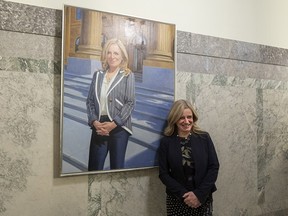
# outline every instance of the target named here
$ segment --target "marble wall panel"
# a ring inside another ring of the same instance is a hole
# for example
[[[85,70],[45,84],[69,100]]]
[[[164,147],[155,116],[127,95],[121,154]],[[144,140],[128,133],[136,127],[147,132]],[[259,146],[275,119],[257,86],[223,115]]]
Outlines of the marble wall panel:
[[[186,95],[186,99],[194,102],[199,115],[199,125],[210,133],[216,147],[218,153],[221,166],[218,184],[219,191],[214,194],[215,202],[216,215],[238,215],[245,214],[250,215],[253,210],[252,205],[257,204],[257,140],[255,135],[257,130],[256,121],[256,93],[255,89],[251,88],[238,87],[226,85],[222,83],[212,82],[216,75],[190,74],[190,78],[187,82]],[[235,202],[235,193],[237,193],[237,202]]]
[[[162,216],[166,215],[165,204],[165,189],[163,185],[159,184],[158,173],[158,169],[150,169],[146,170],[142,170],[130,172],[123,172],[116,174],[111,174],[92,176],[89,179],[89,216],[99,215],[100,216],[121,215],[126,216],[135,215],[148,216],[153,215]]]
[[[268,210],[276,208],[280,209],[287,208],[288,196],[288,169],[287,165],[288,155],[288,118],[287,114],[288,102],[288,95],[287,91],[267,90],[263,90],[263,135],[259,141],[258,145],[260,150],[257,154],[263,159],[259,161],[258,170],[258,182],[259,189],[262,193],[262,199],[260,203],[261,207]]]
[[[86,215],[86,210],[83,205],[86,207],[88,190],[87,187],[87,177],[60,179],[54,178],[55,168],[55,155],[60,138],[59,135],[59,111],[55,110],[55,105],[59,106],[59,96],[55,95],[55,83],[60,83],[59,76],[52,77],[48,74],[42,73],[27,73],[19,71],[1,71],[0,75],[1,109],[0,116],[1,122],[0,126],[2,132],[0,136],[1,144],[1,187],[1,212],[5,215],[72,215],[77,212],[81,215]],[[84,201],[79,203],[79,199]]]
[[[194,55],[179,53],[177,55],[177,66],[178,71],[183,71],[190,72],[216,74],[218,75],[239,77],[241,79],[251,78],[255,78],[259,79],[264,79],[268,81],[278,81],[279,85],[281,85],[283,81],[288,81],[288,71],[287,66],[265,64],[245,61],[233,59],[227,59],[208,56]]]
[[[57,28],[49,18],[54,19],[53,14],[60,14],[57,11],[0,1],[1,28],[0,33],[0,97],[1,101],[0,116],[0,131],[1,151],[0,168],[1,176],[0,215],[87,215],[87,199],[88,193],[87,176],[75,178],[55,178],[58,172],[57,167],[57,161],[59,156],[60,128],[60,105],[61,37],[50,37],[57,34],[51,30]],[[33,15],[23,16],[28,11],[32,11]],[[58,25],[61,20],[57,19]]]
[[[22,33],[20,32],[15,32],[0,30],[0,41],[1,39],[0,48],[1,52],[0,55],[3,59],[4,57],[14,58],[33,59],[53,60],[56,62],[61,60],[61,53],[62,39],[54,37],[43,37],[42,35]],[[56,72],[60,75],[60,70]],[[49,44],[49,46],[46,45]]]
[[[288,66],[288,50],[286,49],[266,46],[265,45],[255,44],[239,41],[219,38],[203,35],[180,31],[177,31],[177,52],[180,53],[187,54],[200,55],[220,58],[227,59],[234,59],[239,61],[243,61],[254,62],[264,64],[281,65]]]
[[[0,30],[5,30],[10,31],[21,32],[30,34],[45,35],[50,36],[61,37],[62,33],[62,11],[23,4],[6,1],[0,0]]]
[[[192,47],[181,45],[177,57],[178,65],[176,94],[177,98],[185,98],[191,101],[196,107],[200,115],[200,126],[209,131],[215,143],[220,159],[221,166],[218,182],[219,191],[215,193],[215,215],[288,215],[287,202],[287,175],[286,171],[288,142],[287,141],[288,121],[284,110],[288,109],[288,97],[287,67],[286,62],[280,57],[277,61],[274,57],[280,52],[285,53],[286,51],[277,48],[273,49],[269,48],[265,49],[258,45],[253,45],[254,51],[249,50],[245,51],[247,44],[244,43],[240,52],[232,54],[225,51],[230,46],[231,41],[227,41],[226,47],[222,40],[214,40],[218,47],[223,46],[223,50],[212,52],[207,57],[207,38],[187,33],[179,33],[185,35],[186,43],[190,43]],[[238,53],[250,53],[251,59],[246,60],[247,56]],[[199,38],[194,47],[191,38]],[[270,54],[265,51],[270,50]]]
[[[199,124],[210,133],[215,143],[216,148],[219,155],[221,167],[218,183],[219,193],[215,193],[215,208],[218,215],[240,215],[244,213],[251,216],[251,205],[256,204],[257,190],[257,183],[256,179],[257,175],[257,162],[257,144],[255,136],[256,128],[255,122],[256,120],[255,99],[256,95],[253,89],[238,88],[223,86],[215,86],[211,85],[200,87],[195,101],[201,117]],[[235,199],[235,193],[237,193],[237,202]]]

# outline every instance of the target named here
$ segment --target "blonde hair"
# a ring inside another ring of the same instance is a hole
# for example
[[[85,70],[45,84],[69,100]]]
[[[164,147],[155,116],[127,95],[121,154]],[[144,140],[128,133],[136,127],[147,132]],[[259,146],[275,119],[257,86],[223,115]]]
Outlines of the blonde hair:
[[[120,69],[124,71],[125,73],[123,74],[127,75],[132,72],[131,71],[128,67],[128,54],[124,45],[119,39],[114,38],[109,40],[105,43],[102,53],[101,58],[102,66],[103,70],[105,70],[109,69],[109,65],[107,61],[107,54],[110,47],[110,46],[114,44],[118,46],[121,52],[122,57],[123,59],[120,65]]]
[[[204,131],[198,127],[197,123],[198,119],[198,115],[197,115],[196,111],[190,102],[189,102],[185,100],[181,99],[174,102],[168,115],[167,121],[167,125],[164,131],[164,135],[169,136],[170,136],[176,133],[177,131],[177,126],[176,124],[177,122],[181,117],[183,113],[184,109],[190,109],[192,113],[193,117],[193,124],[191,130],[191,132],[198,134],[204,133]]]

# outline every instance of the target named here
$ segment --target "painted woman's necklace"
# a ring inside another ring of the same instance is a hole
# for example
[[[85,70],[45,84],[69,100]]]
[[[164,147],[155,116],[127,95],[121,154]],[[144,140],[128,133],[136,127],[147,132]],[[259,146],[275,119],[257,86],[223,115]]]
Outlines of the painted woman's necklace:
[[[106,76],[105,77],[107,82],[109,83],[114,77],[116,73],[114,72],[116,71],[112,72],[108,73],[110,72],[106,72]]]

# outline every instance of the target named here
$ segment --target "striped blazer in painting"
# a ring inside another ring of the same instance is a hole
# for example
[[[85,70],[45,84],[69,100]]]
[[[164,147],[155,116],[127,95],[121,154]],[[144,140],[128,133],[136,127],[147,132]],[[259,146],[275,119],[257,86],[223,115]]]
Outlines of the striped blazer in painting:
[[[135,83],[134,74],[131,72],[128,76],[124,75],[124,71],[119,70],[115,78],[109,88],[107,92],[107,97],[106,101],[107,113],[110,120],[115,122],[119,126],[123,128],[131,134],[132,134],[131,114],[134,108],[135,102]],[[93,76],[88,95],[86,103],[87,109],[88,120],[88,124],[91,128],[95,120],[100,121],[101,111],[100,97],[103,80],[105,76],[105,72],[101,71],[96,71]]]

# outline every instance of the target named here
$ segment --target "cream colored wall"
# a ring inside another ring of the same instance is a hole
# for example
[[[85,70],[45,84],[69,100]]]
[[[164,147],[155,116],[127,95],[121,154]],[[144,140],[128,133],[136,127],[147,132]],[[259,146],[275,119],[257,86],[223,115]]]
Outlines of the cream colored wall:
[[[155,0],[124,0],[120,1],[92,0],[13,0],[16,2],[38,6],[58,9],[62,9],[63,4],[73,5],[83,7],[110,12],[124,14],[138,17],[166,22],[176,24],[178,30],[224,38],[267,45],[284,48],[288,48],[288,28],[286,28],[288,20],[288,1],[284,0],[209,0],[183,0],[179,1]]]

